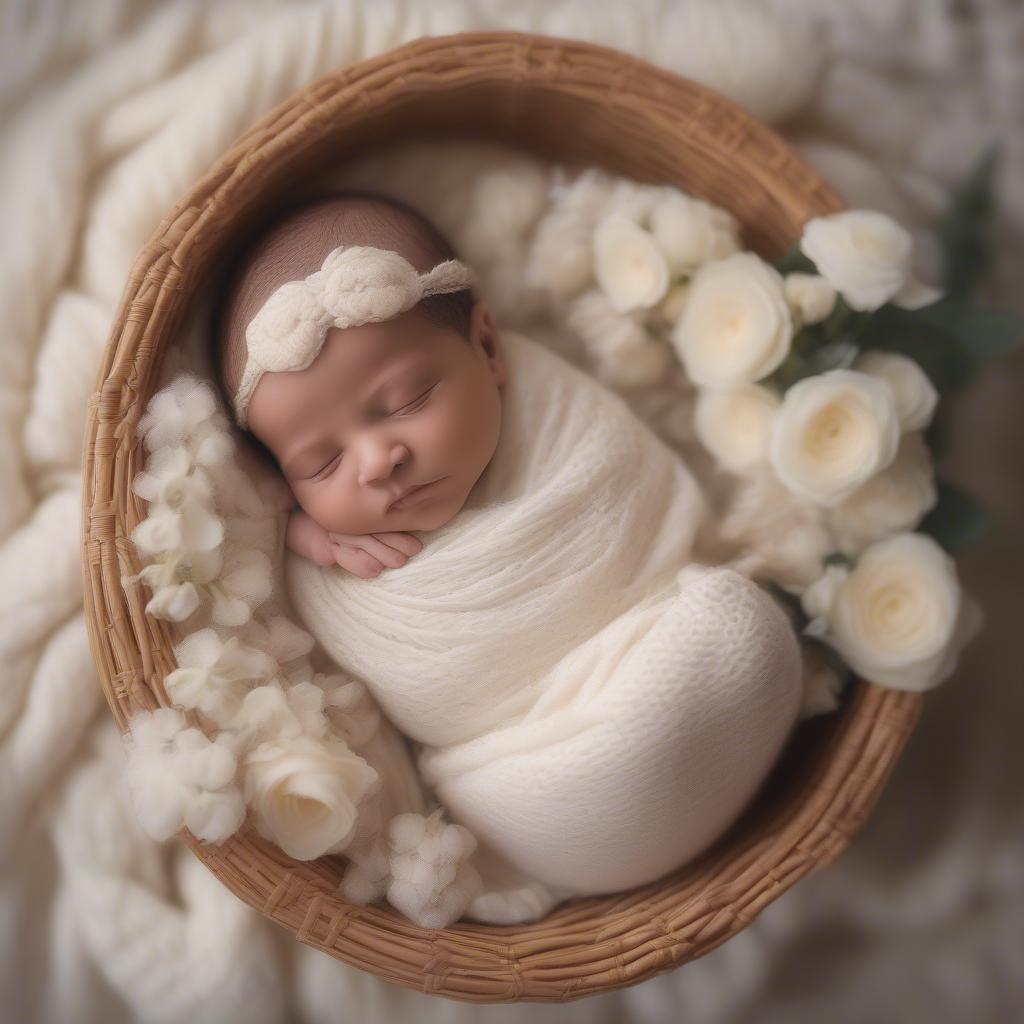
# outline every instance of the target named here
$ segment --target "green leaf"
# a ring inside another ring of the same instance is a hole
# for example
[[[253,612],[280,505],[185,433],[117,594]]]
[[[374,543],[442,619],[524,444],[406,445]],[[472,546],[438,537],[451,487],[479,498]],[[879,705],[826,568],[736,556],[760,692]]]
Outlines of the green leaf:
[[[981,540],[992,526],[993,519],[990,513],[973,497],[956,487],[943,481],[937,481],[938,497],[937,503],[921,522],[917,530],[932,536],[948,553],[953,554]]]
[[[943,277],[943,291],[954,297],[965,298],[973,294],[990,269],[992,257],[991,234],[995,208],[994,179],[1000,154],[997,145],[991,144],[983,152],[966,180],[951,193],[946,210],[935,226],[942,249]]]
[[[852,365],[859,352],[858,348],[846,341],[824,343],[803,356],[792,350],[789,355],[766,383],[771,383],[784,392],[800,380],[838,368],[847,368]]]
[[[862,336],[862,344],[867,348],[876,348],[903,354],[919,364],[940,392],[953,391],[964,388],[973,381],[981,364],[981,359],[962,346],[954,329],[939,316],[925,315],[942,303],[937,303],[932,307],[914,311],[904,310],[896,306],[886,305],[876,312],[870,327]]]
[[[814,263],[800,251],[799,242],[793,242],[785,253],[774,265],[780,274],[785,275],[793,272],[816,274],[817,270]]]

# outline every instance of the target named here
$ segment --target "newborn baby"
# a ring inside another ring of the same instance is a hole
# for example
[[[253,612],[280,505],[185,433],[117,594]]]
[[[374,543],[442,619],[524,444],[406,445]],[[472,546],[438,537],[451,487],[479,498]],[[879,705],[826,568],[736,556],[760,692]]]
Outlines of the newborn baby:
[[[614,394],[560,357],[516,332],[501,332],[450,246],[420,214],[381,197],[345,196],[316,202],[282,216],[251,248],[224,306],[220,382],[240,425],[249,430],[289,483],[298,505],[288,524],[285,575],[294,607],[327,653],[365,683],[391,721],[419,745],[418,768],[450,815],[551,898],[616,891],[654,880],[699,853],[723,833],[758,789],[797,720],[801,695],[801,654],[789,619],[766,592],[738,572],[693,564],[693,540],[709,512],[690,470]]]

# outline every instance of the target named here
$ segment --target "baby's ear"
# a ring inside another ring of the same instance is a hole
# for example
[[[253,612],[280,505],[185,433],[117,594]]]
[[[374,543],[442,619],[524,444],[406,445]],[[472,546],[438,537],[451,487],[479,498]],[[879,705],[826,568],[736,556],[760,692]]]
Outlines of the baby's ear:
[[[479,299],[473,307],[470,322],[470,339],[472,347],[480,352],[487,360],[496,383],[500,387],[506,382],[506,366],[503,347],[490,308],[484,299]]]

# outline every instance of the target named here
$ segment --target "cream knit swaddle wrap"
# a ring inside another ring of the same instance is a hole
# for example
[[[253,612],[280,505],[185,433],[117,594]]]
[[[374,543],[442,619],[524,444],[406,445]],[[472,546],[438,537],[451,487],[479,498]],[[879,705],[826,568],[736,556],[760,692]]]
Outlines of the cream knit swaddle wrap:
[[[799,646],[786,615],[758,585],[732,570],[689,565],[696,528],[708,511],[697,484],[683,462],[635,416],[623,400],[554,353],[508,330],[502,334],[508,367],[498,448],[463,508],[445,527],[420,534],[424,549],[403,566],[369,581],[286,552],[285,579],[295,609],[332,659],[364,681],[389,719],[422,745],[417,768],[452,817],[533,879],[580,894],[615,891],[655,879],[703,849],[737,816],[765,776],[798,717],[801,686]]]

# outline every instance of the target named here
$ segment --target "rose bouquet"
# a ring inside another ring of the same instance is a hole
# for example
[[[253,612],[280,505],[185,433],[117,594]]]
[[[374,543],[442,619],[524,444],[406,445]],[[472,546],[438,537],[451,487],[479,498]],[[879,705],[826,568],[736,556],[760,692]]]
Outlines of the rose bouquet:
[[[953,671],[959,651],[981,626],[979,605],[960,589],[952,553],[979,537],[988,517],[969,496],[935,479],[933,468],[947,426],[945,396],[967,385],[984,359],[1007,352],[1024,334],[1017,317],[976,304],[970,296],[981,269],[994,161],[990,153],[956,196],[941,227],[945,261],[943,289],[926,286],[913,274],[911,235],[879,211],[851,210],[811,219],[790,251],[774,264],[741,247],[738,225],[728,212],[672,189],[619,182],[593,171],[562,187],[561,201],[537,228],[532,269],[536,284],[568,301],[567,322],[575,328],[597,375],[634,396],[663,387],[675,372],[675,386],[674,428],[664,431],[682,443],[694,437],[722,473],[734,478],[721,510],[720,539],[738,567],[769,584],[789,607],[803,634],[810,671],[820,675],[820,711],[833,707],[850,670],[879,685],[916,691],[934,687]]]

